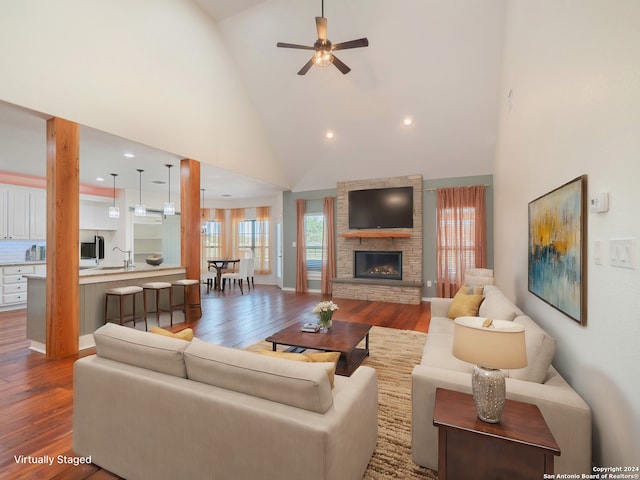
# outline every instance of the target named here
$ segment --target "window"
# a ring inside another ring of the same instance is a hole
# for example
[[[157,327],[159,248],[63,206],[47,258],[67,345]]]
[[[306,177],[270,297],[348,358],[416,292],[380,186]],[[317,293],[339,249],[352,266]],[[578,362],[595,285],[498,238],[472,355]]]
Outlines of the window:
[[[439,222],[440,231],[444,233],[440,238],[440,250],[446,254],[440,256],[440,269],[447,274],[449,281],[455,281],[457,272],[476,267],[476,249],[475,240],[476,236],[475,215],[475,208],[471,207],[465,207],[458,209],[448,208],[440,211]]]
[[[240,258],[247,257],[251,257],[255,258],[258,264],[264,267],[260,269],[256,268],[259,273],[270,273],[269,262],[269,224],[268,220],[244,220],[237,223],[237,240],[238,250]]]
[[[437,190],[437,232],[436,236],[437,258],[437,296],[446,298],[454,295],[463,283],[465,271],[469,268],[482,268],[486,266],[486,219],[484,193],[484,185],[446,188]]]
[[[222,231],[222,222],[216,221],[208,221],[203,223],[203,257],[206,259],[216,259],[223,258],[222,249],[223,244]]]
[[[305,236],[306,256],[307,278],[312,279],[320,279],[321,275],[323,254],[323,239],[324,215],[320,213],[307,213],[305,216]]]

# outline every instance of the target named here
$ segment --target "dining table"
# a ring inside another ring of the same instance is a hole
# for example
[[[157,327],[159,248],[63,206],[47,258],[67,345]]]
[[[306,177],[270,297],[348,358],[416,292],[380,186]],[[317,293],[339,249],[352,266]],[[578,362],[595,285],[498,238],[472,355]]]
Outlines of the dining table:
[[[221,277],[224,270],[229,268],[229,264],[231,264],[233,269],[235,268],[235,264],[241,260],[239,259],[208,259],[207,262],[209,272],[211,269],[211,267],[214,267],[216,271],[216,281],[213,287],[216,290],[221,290]]]

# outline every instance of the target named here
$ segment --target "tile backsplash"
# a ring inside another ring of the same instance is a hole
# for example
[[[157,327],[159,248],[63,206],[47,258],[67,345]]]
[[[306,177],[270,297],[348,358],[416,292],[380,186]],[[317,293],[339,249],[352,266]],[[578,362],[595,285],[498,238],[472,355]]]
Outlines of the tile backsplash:
[[[0,241],[0,263],[7,263],[27,261],[44,260],[46,241],[26,241]],[[35,245],[35,249],[31,248]],[[35,251],[35,255],[31,253]]]

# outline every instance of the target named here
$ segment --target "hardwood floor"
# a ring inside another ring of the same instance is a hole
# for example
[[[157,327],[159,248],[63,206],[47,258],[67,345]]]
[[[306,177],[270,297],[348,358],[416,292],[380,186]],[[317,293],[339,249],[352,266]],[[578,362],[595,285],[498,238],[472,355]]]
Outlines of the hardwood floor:
[[[26,310],[0,313],[0,409],[2,420],[0,426],[0,478],[5,479],[57,479],[74,480],[87,479],[98,480],[119,478],[93,465],[75,465],[58,461],[60,455],[70,463],[75,459],[72,448],[72,365],[77,358],[94,353],[93,348],[61,360],[47,361],[44,356],[28,349],[29,343],[26,339]],[[316,303],[324,299],[320,294],[284,292],[273,286],[259,286],[241,296],[238,287],[202,295],[203,317],[192,325],[196,336],[204,340],[231,347],[244,348],[293,323],[316,320],[311,310]],[[408,305],[341,299],[336,299],[339,307],[333,319],[427,332],[430,318],[430,304]],[[34,458],[51,460],[52,466],[28,462]],[[174,329],[179,330],[185,326],[174,322]],[[163,328],[167,326],[169,318],[161,319]]]

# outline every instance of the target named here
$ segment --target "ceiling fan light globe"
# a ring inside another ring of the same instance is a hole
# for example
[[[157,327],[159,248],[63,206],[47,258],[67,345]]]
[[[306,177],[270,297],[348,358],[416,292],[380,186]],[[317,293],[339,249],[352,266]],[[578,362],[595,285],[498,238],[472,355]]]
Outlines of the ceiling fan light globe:
[[[314,63],[316,66],[323,67],[327,66],[331,64],[333,59],[333,56],[330,51],[321,50],[315,52],[314,59]]]

